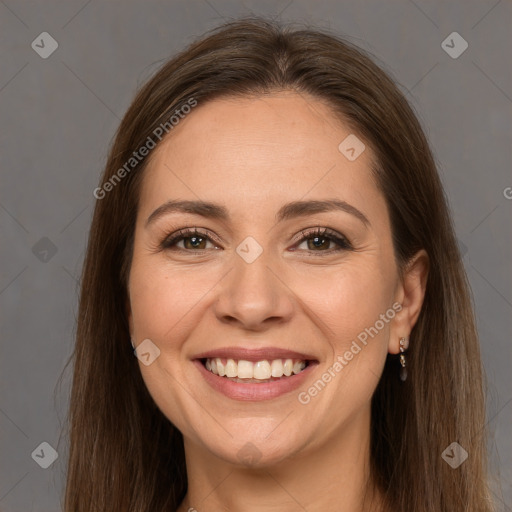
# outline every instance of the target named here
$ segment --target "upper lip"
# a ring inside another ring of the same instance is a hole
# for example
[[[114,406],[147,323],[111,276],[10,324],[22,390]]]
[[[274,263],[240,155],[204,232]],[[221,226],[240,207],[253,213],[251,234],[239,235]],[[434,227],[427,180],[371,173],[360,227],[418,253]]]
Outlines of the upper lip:
[[[245,360],[255,362],[264,360],[285,359],[296,359],[312,361],[318,360],[313,355],[298,352],[276,347],[252,348],[237,347],[228,347],[211,350],[195,355],[193,359],[231,358],[237,360]]]

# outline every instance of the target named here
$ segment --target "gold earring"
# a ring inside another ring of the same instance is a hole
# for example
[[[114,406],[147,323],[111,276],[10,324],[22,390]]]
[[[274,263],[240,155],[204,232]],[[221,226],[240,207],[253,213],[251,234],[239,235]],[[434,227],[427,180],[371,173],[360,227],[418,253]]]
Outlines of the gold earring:
[[[401,337],[400,340],[400,357],[399,355],[401,367],[400,370],[400,378],[403,382],[407,379],[407,375],[406,360],[404,352],[408,349],[409,344],[409,340],[405,337]]]

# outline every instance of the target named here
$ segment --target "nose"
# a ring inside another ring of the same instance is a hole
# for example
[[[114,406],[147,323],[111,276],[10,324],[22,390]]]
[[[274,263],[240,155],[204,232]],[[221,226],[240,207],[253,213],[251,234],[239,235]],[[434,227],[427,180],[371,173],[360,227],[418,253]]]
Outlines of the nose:
[[[294,308],[293,292],[275,267],[266,255],[265,250],[255,261],[248,263],[241,257],[235,255],[232,269],[219,284],[218,297],[213,306],[215,314],[219,320],[224,323],[236,324],[244,330],[259,331],[267,329],[271,325],[283,324],[291,319]]]

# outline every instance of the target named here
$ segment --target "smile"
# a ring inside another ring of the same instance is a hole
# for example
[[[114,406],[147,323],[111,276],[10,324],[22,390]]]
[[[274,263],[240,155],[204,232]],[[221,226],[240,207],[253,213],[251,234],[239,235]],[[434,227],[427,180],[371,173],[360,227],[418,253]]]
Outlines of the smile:
[[[231,399],[242,401],[258,401],[269,400],[284,396],[298,390],[310,376],[319,363],[315,360],[285,359],[280,359],[249,361],[241,359],[219,358],[200,358],[192,361],[206,382],[214,391]]]
[[[272,381],[280,378],[298,374],[305,369],[307,365],[307,361],[298,359],[275,359],[271,361],[263,360],[254,362],[241,359],[237,360],[230,358],[207,358],[204,363],[207,370],[218,376],[227,378],[235,382],[255,382],[259,383]]]

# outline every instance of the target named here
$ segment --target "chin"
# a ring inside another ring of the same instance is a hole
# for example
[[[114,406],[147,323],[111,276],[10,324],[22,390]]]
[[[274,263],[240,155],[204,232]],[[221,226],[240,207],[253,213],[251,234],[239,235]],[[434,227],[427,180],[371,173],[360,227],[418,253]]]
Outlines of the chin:
[[[285,461],[291,457],[297,452],[298,448],[293,446],[288,441],[286,444],[276,445],[274,441],[270,447],[268,441],[264,444],[258,441],[245,440],[241,442],[234,443],[229,447],[211,447],[212,453],[216,456],[231,464],[252,469],[263,469],[275,466]]]

